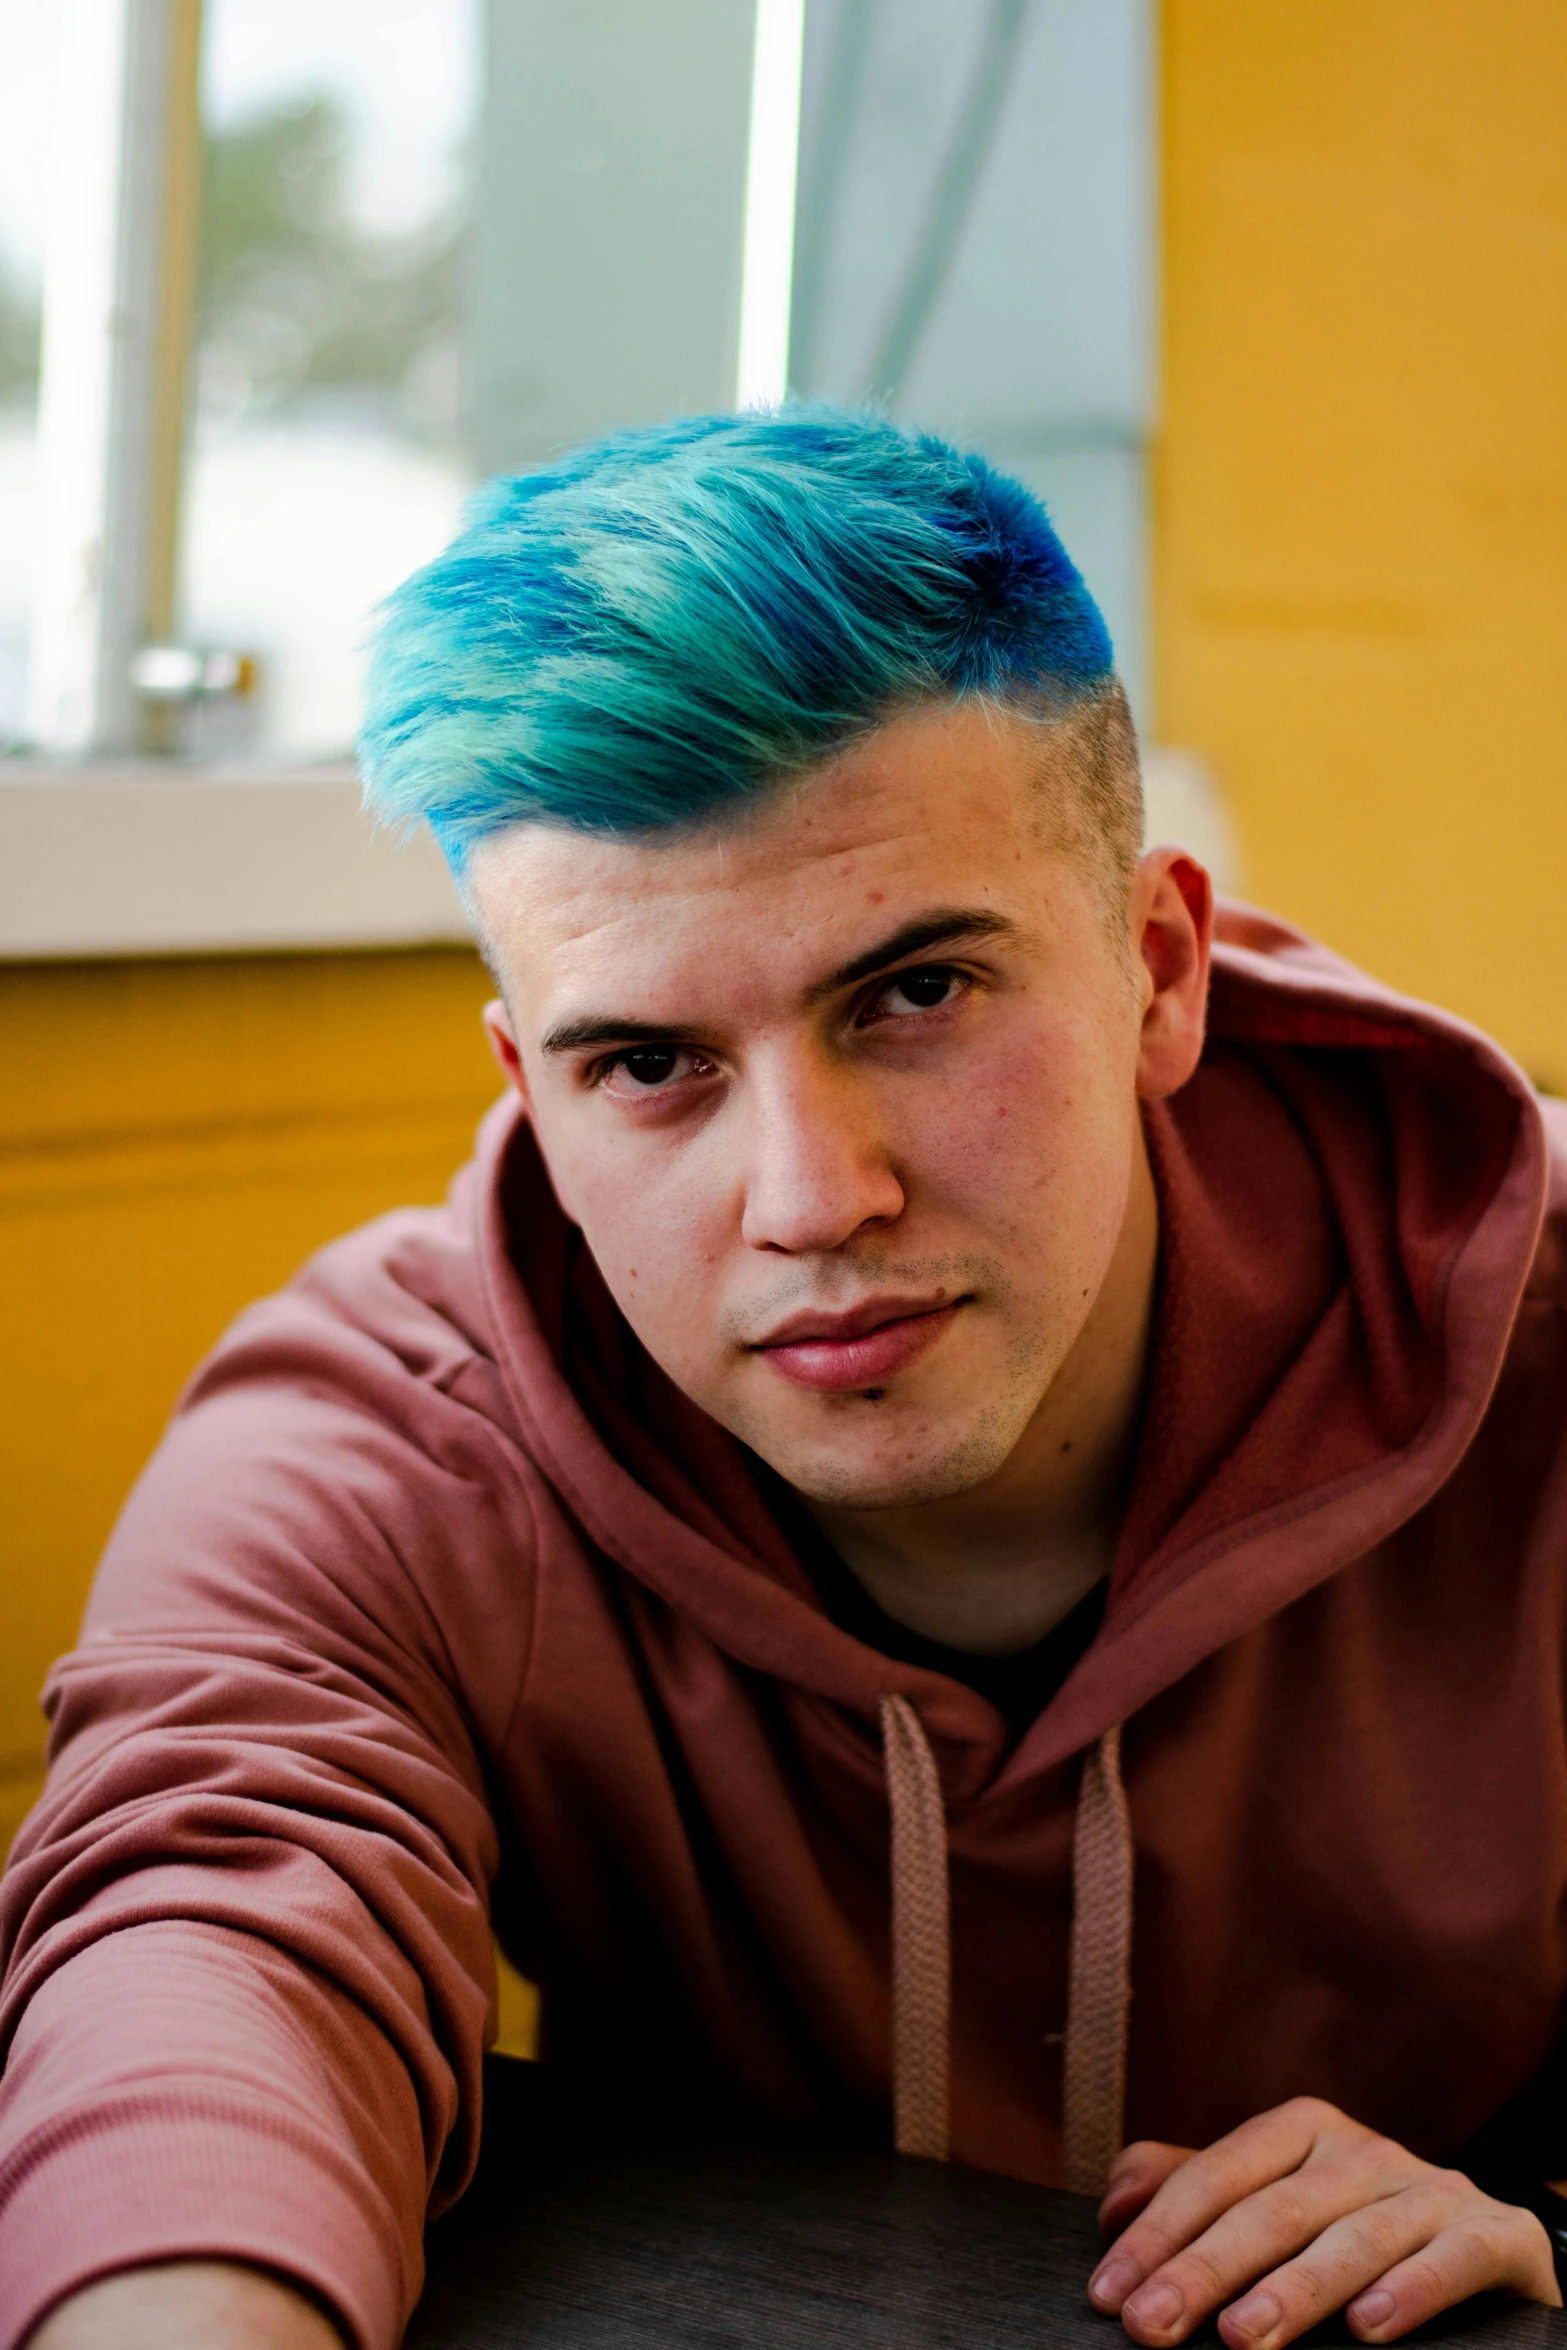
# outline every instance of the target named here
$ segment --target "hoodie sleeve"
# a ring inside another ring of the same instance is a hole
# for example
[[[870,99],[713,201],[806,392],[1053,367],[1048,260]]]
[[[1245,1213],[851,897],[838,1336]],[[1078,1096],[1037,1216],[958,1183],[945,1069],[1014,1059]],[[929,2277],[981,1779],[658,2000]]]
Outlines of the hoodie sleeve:
[[[361,2350],[391,2350],[419,2290],[425,2210],[461,2189],[474,2158],[481,2050],[493,2027],[494,1977],[486,1898],[497,1858],[480,1757],[504,1728],[523,1670],[531,1557],[518,1457],[493,1424],[429,1374],[295,1297],[256,1311],[199,1379],[123,1515],[100,1571],[80,1645],[50,1676],[51,1774],[1,1886],[0,2350],[12,2350],[51,2305],[95,2276],[157,2259],[222,2256],[274,2268],[325,2298]]]

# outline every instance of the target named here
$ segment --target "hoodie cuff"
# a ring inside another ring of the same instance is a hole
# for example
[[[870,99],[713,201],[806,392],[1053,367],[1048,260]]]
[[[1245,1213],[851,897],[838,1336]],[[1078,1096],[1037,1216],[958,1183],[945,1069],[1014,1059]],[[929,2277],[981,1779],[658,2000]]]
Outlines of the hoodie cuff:
[[[175,2090],[159,2097],[157,2109],[123,2103],[55,2117],[11,2150],[0,2175],[0,2350],[16,2350],[56,2304],[97,2279],[129,2269],[180,2259],[226,2261],[256,2267],[298,2284],[331,2312],[356,2350],[394,2350],[422,2278],[407,2274],[407,2255],[391,2213],[333,2145],[195,2093],[182,2099]]]

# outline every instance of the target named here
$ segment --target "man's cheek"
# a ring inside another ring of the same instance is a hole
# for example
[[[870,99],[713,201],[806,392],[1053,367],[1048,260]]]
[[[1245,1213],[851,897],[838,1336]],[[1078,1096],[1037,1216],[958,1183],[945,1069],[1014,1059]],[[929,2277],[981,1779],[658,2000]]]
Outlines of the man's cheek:
[[[573,1106],[568,1114],[555,1120],[535,1119],[535,1135],[559,1204],[583,1231],[601,1269],[614,1286],[614,1268],[637,1258],[626,1255],[644,1224],[643,1211],[651,1199],[656,1179],[648,1164],[645,1137],[619,1128],[613,1118],[602,1116],[602,1105],[595,1101]]]
[[[986,1224],[1031,1219],[1048,1197],[1057,1201],[1073,1172],[1084,1168],[1082,1101],[1054,1070],[1041,1071],[1036,1084],[1020,1083],[1015,1069],[963,1088],[919,1134],[904,1163],[918,1170],[919,1188],[929,1201],[970,1213]]]
[[[581,1227],[609,1289],[644,1343],[668,1368],[673,1356],[700,1350],[701,1336],[712,1320],[708,1295],[722,1254],[714,1235],[704,1231],[699,1205],[685,1196],[686,1187],[674,1180],[661,1182],[644,1167],[619,1173],[600,1169],[582,1191]]]

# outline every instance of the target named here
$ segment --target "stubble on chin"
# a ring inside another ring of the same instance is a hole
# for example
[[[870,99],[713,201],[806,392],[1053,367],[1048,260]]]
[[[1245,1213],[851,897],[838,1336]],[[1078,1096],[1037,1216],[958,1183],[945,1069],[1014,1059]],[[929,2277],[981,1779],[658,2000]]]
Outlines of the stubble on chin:
[[[804,1498],[830,1508],[875,1510],[914,1507],[950,1500],[985,1483],[1000,1470],[1023,1437],[1069,1348],[1047,1335],[1049,1315],[1012,1327],[1001,1368],[989,1395],[976,1403],[916,1415],[926,1423],[901,1441],[894,1432],[900,1417],[896,1382],[886,1390],[812,1399],[826,1419],[820,1433],[782,1439],[778,1419],[758,1414],[754,1425],[734,1431]]]

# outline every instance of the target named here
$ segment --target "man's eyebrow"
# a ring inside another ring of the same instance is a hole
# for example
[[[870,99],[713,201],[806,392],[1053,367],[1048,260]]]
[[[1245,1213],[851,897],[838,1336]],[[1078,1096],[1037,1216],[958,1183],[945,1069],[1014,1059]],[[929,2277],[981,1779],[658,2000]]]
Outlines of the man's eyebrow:
[[[542,1050],[547,1053],[560,1054],[608,1044],[626,1045],[667,1043],[673,1035],[686,1033],[676,1027],[625,1018],[593,1016],[556,1025],[542,1039]]]
[[[964,940],[1016,936],[1017,925],[1008,917],[984,908],[943,908],[911,920],[886,939],[842,965],[810,988],[809,997],[818,999],[869,978],[911,955]]]
[[[1018,926],[1009,918],[986,909],[944,908],[913,919],[884,940],[834,970],[807,990],[807,1000],[818,1000],[851,986],[914,954],[961,940],[1014,936]],[[665,1044],[674,1036],[699,1043],[680,1024],[658,1024],[627,1017],[592,1015],[556,1025],[543,1036],[541,1050],[557,1055],[609,1045]]]

